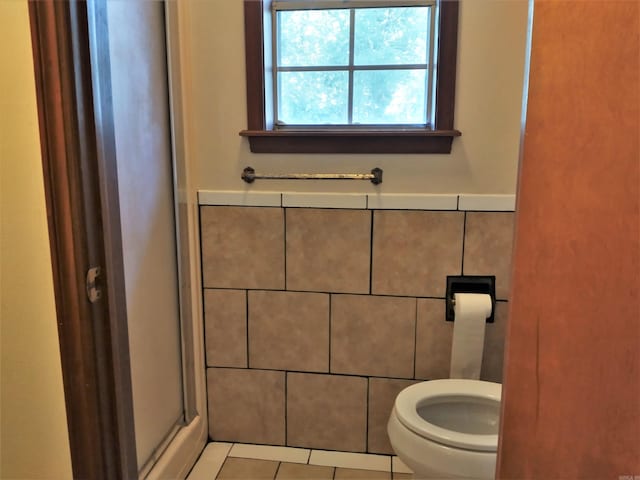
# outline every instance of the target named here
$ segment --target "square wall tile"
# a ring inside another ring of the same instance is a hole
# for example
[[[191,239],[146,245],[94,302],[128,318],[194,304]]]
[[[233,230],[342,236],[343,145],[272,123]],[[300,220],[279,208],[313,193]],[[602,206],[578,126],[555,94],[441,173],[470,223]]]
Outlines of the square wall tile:
[[[370,252],[371,212],[366,210],[309,209],[298,209],[286,208],[286,258],[287,290],[295,290],[325,292],[369,293]]]
[[[388,377],[413,378],[414,368],[415,326],[416,316],[416,298],[351,295],[332,295],[331,314],[331,372],[340,373]]]
[[[449,378],[451,357],[451,349],[453,337],[453,322],[445,321],[445,301],[437,299],[418,299],[416,338],[416,378],[427,380]]]
[[[368,425],[368,451],[373,453],[390,454],[394,454],[387,433],[387,424],[397,396],[403,389],[417,382],[416,381],[395,379],[371,378],[369,381],[369,402]]]
[[[205,328],[206,360],[207,366],[232,367],[247,367],[247,328],[246,305],[246,292],[237,290],[214,290],[206,289],[204,294]]]
[[[509,293],[511,269],[511,259],[514,222],[514,214],[509,212],[505,213],[470,212],[466,213],[466,222],[464,252],[464,274],[471,275],[496,275],[496,298],[502,300],[508,299]]]
[[[360,452],[364,452],[366,448],[367,379],[358,377],[313,374],[287,373],[287,442],[290,446]]]
[[[444,297],[446,288],[446,275],[461,275],[464,212],[394,211],[389,211],[374,211],[372,294],[382,294],[427,297]]]
[[[316,293],[263,291],[250,291],[249,296],[249,364],[251,368],[304,371],[318,371],[327,372],[329,367],[329,295]]]
[[[494,317],[494,323],[486,323],[485,340],[481,376],[482,380],[502,383],[503,377],[503,369],[506,325],[508,316],[509,306],[507,302],[496,302],[496,309]]]
[[[213,206],[201,207],[200,219],[201,223],[203,283],[205,288],[268,289],[284,289],[284,209],[276,208]]]
[[[210,368],[207,371],[207,386],[209,421],[209,435],[213,440],[274,445],[285,445],[285,372],[240,369]]]

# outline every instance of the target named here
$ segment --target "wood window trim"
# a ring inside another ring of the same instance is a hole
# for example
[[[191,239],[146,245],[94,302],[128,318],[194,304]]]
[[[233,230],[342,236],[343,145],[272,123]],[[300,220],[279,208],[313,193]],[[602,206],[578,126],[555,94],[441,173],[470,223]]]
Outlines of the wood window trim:
[[[270,13],[265,7],[265,0],[244,0],[247,110],[248,129],[240,131],[241,136],[248,138],[251,152],[256,153],[419,153],[450,153],[453,139],[462,133],[453,128],[454,119],[458,17],[458,0],[443,1],[440,6],[439,42],[435,116],[435,128],[375,128],[364,130],[357,129],[279,130],[270,129],[266,123],[264,50],[265,24],[264,17]]]

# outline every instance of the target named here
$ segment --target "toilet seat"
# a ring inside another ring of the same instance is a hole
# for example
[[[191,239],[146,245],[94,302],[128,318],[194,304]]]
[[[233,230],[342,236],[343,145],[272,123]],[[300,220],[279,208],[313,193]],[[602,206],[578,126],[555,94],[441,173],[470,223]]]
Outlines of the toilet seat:
[[[475,451],[497,452],[498,434],[479,434],[465,433],[433,424],[426,420],[419,414],[418,409],[426,405],[446,403],[454,403],[464,401],[471,404],[476,403],[501,402],[501,384],[476,380],[456,379],[444,379],[422,382],[411,386],[403,390],[397,397],[395,403],[395,412],[400,422],[407,428],[418,435],[444,445]]]

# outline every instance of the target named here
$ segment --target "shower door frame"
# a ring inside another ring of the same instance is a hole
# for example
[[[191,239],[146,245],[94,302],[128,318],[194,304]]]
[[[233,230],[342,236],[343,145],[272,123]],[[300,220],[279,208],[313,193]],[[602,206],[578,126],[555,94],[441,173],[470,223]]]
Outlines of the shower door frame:
[[[73,474],[74,478],[114,479],[139,477],[136,454],[124,276],[112,110],[102,109],[100,95],[110,95],[110,89],[101,90],[101,74],[92,65],[90,42],[105,46],[109,36],[91,35],[89,21],[105,22],[104,0],[96,0],[89,9],[84,1],[30,0],[29,7],[40,135],[59,339]],[[160,458],[148,477],[166,476],[171,472],[185,472],[196,459],[206,440],[207,424],[203,378],[198,378],[185,405],[188,424],[180,430],[166,451],[171,453]],[[180,244],[190,252],[185,274],[191,277],[185,297],[181,291],[181,303],[186,301],[193,325],[198,325],[201,309],[198,298],[199,272],[193,272],[193,252],[199,247],[196,236]],[[169,39],[168,68],[171,79],[171,109],[181,109],[179,69],[170,63],[179,60],[179,44]],[[96,282],[103,296],[93,303],[87,300],[87,271],[96,265],[102,268]],[[175,157],[184,147],[181,130],[173,124],[171,133]],[[197,222],[197,208],[190,208],[191,199],[186,201],[190,226]],[[194,353],[190,360],[193,366],[202,363],[202,353],[194,342]],[[185,174],[183,158],[174,165],[177,174]],[[169,16],[168,30],[176,24],[175,13]],[[97,64],[108,63],[108,58],[98,58]],[[186,185],[178,185],[185,193],[190,198]]]

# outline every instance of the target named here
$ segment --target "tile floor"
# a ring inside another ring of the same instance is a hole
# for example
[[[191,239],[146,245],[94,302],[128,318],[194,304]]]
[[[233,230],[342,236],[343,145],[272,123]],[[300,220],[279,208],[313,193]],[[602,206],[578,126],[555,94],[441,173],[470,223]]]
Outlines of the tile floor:
[[[207,445],[198,461],[186,480],[350,480],[354,479],[369,480],[389,480],[412,479],[411,471],[396,457],[391,456],[317,450],[286,447],[212,442]]]

